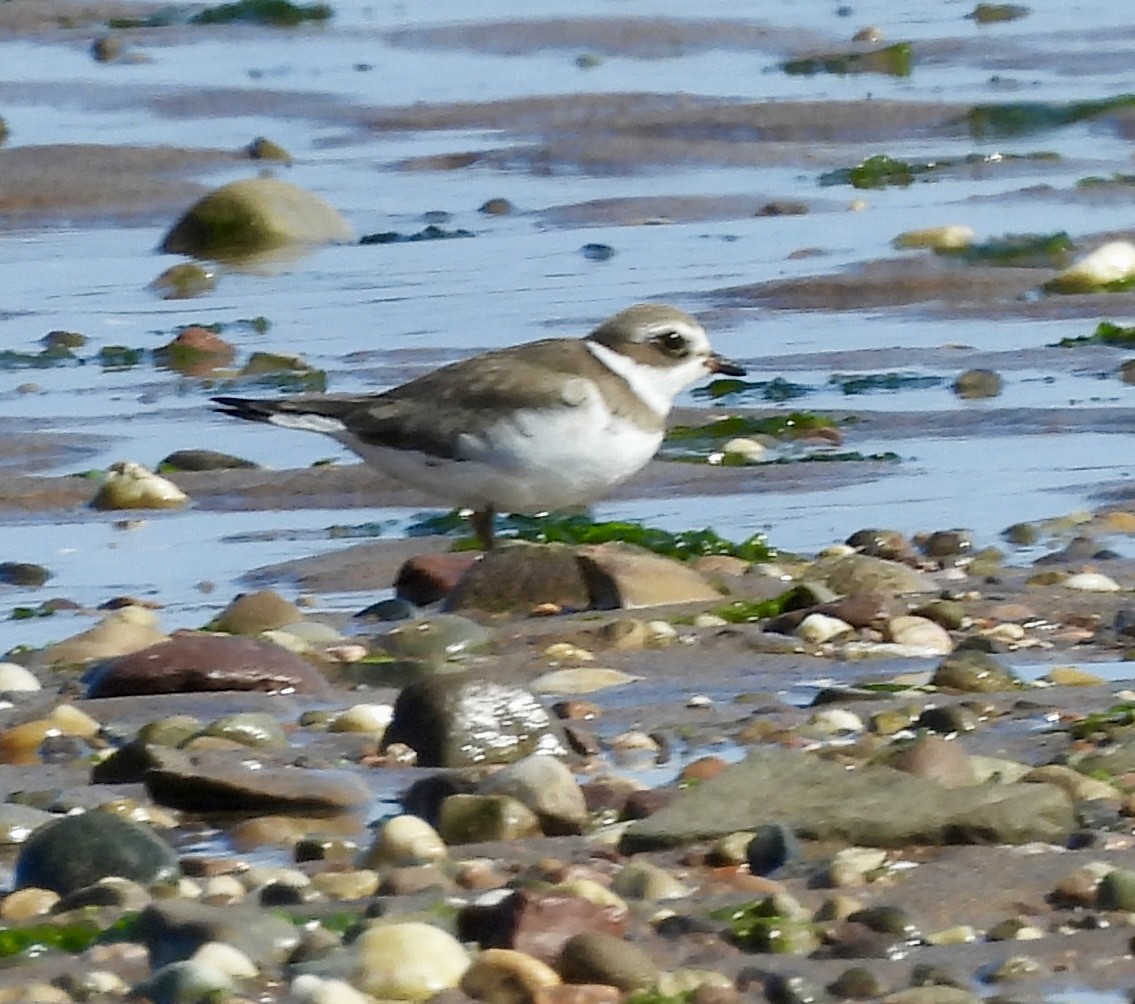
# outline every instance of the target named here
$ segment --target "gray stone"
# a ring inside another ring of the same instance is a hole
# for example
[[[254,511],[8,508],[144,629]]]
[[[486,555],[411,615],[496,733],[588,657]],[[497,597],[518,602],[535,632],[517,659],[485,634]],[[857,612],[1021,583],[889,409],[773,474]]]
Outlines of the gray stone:
[[[693,788],[683,791],[673,802],[646,819],[635,821],[624,835],[620,849],[627,853],[715,838],[736,830],[754,830],[771,821],[789,826],[802,838],[832,838],[866,846],[894,847],[912,843],[940,844],[974,842],[1021,843],[1036,840],[1062,843],[1076,826],[1071,801],[1063,791],[1049,784],[989,785],[951,789],[881,766],[867,766],[852,770],[802,753],[761,748],[750,753],[747,759]]]
[[[396,742],[408,745],[417,752],[419,766],[454,767],[513,762],[533,753],[564,753],[563,746],[551,730],[551,717],[534,695],[522,688],[475,678],[466,673],[428,677],[403,688],[396,699],[392,720],[383,737],[384,748]]]
[[[127,878],[145,885],[174,878],[179,872],[178,858],[173,849],[150,827],[128,821],[108,812],[92,811],[59,819],[38,828],[22,848],[16,864],[15,886],[19,888],[32,886],[50,889],[64,896],[109,876]]]
[[[234,946],[260,967],[275,966],[283,962],[301,939],[300,928],[268,911],[242,904],[218,906],[177,898],[154,902],[138,915],[138,932],[149,953],[151,966],[155,969],[190,958],[201,946],[212,941]]]
[[[820,559],[813,563],[808,572],[810,578],[818,579],[837,592],[846,595],[874,592],[889,595],[935,593],[939,591],[937,583],[927,575],[903,564],[864,554],[853,554]]]
[[[544,833],[551,835],[580,833],[587,818],[587,809],[583,793],[570,769],[556,757],[544,755],[533,755],[524,758],[490,775],[476,787],[479,794],[499,794],[508,795],[523,803],[538,816]]]
[[[626,992],[652,987],[658,979],[659,969],[651,957],[640,947],[622,939],[599,931],[589,931],[572,936],[564,945],[559,960],[559,973],[568,983],[603,984],[616,987]]]

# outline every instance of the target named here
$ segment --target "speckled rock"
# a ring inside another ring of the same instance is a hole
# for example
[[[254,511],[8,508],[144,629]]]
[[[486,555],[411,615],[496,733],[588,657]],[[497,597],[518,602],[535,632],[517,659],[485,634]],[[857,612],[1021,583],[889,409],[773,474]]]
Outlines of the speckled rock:
[[[321,695],[330,692],[325,679],[310,663],[274,644],[253,639],[185,632],[157,644],[108,661],[92,670],[87,681],[89,698],[200,691],[245,690],[279,693],[295,692]]]
[[[564,752],[561,743],[553,733],[551,716],[533,695],[522,688],[475,678],[466,673],[425,678],[404,688],[395,702],[393,718],[383,738],[384,749],[395,743],[405,743],[417,752],[419,765],[453,767],[492,763],[510,763],[533,753]]]
[[[66,895],[108,876],[120,876],[145,884],[174,877],[179,871],[177,854],[151,827],[131,822],[111,813],[94,811],[57,819],[37,829],[21,849],[15,868],[15,886],[20,887],[36,886]]]

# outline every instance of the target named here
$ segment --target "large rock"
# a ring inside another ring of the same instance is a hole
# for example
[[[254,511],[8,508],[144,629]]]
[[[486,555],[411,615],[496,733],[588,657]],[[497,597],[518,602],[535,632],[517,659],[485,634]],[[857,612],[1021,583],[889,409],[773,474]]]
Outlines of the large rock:
[[[273,693],[302,693],[324,695],[329,691],[327,682],[315,667],[300,657],[273,643],[246,638],[185,632],[159,643],[104,662],[91,671],[86,679],[89,698],[206,691],[263,691]]]
[[[138,606],[127,606],[110,612],[91,628],[44,648],[33,657],[36,664],[59,666],[81,664],[92,660],[113,658],[138,651],[166,640],[169,636],[157,628],[157,615],[151,610]]]
[[[520,801],[536,814],[545,833],[551,835],[580,833],[587,818],[587,808],[582,790],[568,767],[559,758],[543,755],[532,755],[509,765],[485,778],[477,787],[477,793],[484,795],[507,795]]]
[[[1075,828],[1071,799],[1058,787],[1048,784],[992,784],[952,789],[883,766],[867,766],[851,770],[804,753],[769,749],[752,751],[746,760],[693,788],[684,790],[672,803],[645,819],[634,822],[624,835],[620,849],[628,853],[719,837],[733,831],[752,831],[773,821],[788,826],[801,837],[842,840],[865,846],[896,847],[912,843],[933,844],[984,842],[1017,844],[1035,840],[1062,843]]]
[[[392,719],[383,737],[384,748],[394,743],[404,743],[417,751],[419,766],[456,767],[513,762],[533,753],[564,753],[562,745],[552,731],[550,716],[534,695],[522,688],[475,678],[464,672],[424,678],[404,688],[397,697]]]
[[[425,1000],[444,990],[458,986],[471,961],[464,947],[451,935],[437,927],[421,922],[390,923],[367,929],[353,942],[358,959],[353,981],[366,992],[378,998],[415,1001]]]
[[[160,246],[160,251],[213,259],[237,259],[296,245],[313,245],[352,240],[351,229],[337,210],[320,198],[298,187],[273,178],[255,178],[235,181],[210,192],[190,208],[166,235]]]
[[[22,848],[16,865],[15,886],[19,888],[32,886],[50,889],[64,896],[109,876],[118,876],[144,884],[171,879],[179,874],[178,858],[173,849],[150,827],[128,821],[108,812],[92,811],[55,820],[37,829]]]
[[[940,587],[930,576],[898,562],[859,553],[855,554],[821,558],[814,562],[809,570],[809,577],[818,580],[841,595],[855,595],[863,593],[878,593],[884,596],[940,592]]]
[[[372,796],[365,784],[354,775],[294,767],[274,767],[263,764],[252,767],[228,753],[201,751],[193,754],[153,746],[145,748],[150,761],[143,781],[152,798],[161,804],[190,812],[244,812],[319,815],[342,813],[366,804]]]

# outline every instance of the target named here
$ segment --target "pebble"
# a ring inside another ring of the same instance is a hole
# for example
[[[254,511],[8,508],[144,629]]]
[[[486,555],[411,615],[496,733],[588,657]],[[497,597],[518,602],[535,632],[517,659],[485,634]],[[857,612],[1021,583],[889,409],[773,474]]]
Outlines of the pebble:
[[[104,510],[143,509],[163,509],[182,507],[188,500],[188,496],[169,480],[153,473],[138,463],[131,461],[120,461],[110,465],[107,473],[90,504],[92,508]]]
[[[491,1004],[529,1004],[540,989],[558,986],[563,982],[552,967],[528,954],[510,949],[488,948],[479,953],[462,978],[460,984],[461,990],[470,997]]]
[[[815,644],[821,644],[832,640],[843,635],[850,635],[854,630],[850,624],[838,618],[819,613],[812,613],[803,619],[797,627],[795,631],[796,636],[807,642]]]
[[[1108,283],[1125,279],[1135,274],[1135,245],[1128,241],[1121,240],[1106,243],[1073,264],[1044,284],[1046,290],[1063,293],[1080,293],[1091,292]]]
[[[544,694],[576,695],[593,693],[639,681],[644,678],[615,669],[599,667],[580,667],[578,668],[554,670],[540,675],[530,681],[529,685],[534,692]]]
[[[1112,578],[1102,573],[1094,572],[1081,572],[1072,574],[1062,581],[1062,585],[1066,588],[1090,592],[1117,592],[1121,590],[1120,585]]]
[[[444,990],[457,987],[471,964],[469,955],[459,941],[438,927],[420,922],[389,923],[366,930],[355,940],[357,960],[353,982],[365,992],[381,999],[422,1001]]]
[[[928,655],[947,655],[953,650],[954,642],[944,627],[930,619],[915,615],[903,615],[890,619],[886,626],[886,632],[892,642],[924,651]]]

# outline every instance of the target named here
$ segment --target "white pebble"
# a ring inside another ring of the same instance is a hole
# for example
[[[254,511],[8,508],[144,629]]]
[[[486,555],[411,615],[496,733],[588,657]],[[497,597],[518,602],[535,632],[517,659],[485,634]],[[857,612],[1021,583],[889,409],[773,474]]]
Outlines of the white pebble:
[[[1082,572],[1071,575],[1062,583],[1066,588],[1094,592],[1113,592],[1120,591],[1121,587],[1113,579],[1101,573],[1093,572]]]
[[[796,627],[795,635],[805,641],[818,644],[831,640],[841,635],[850,633],[854,630],[851,625],[841,619],[820,613],[811,613]]]
[[[36,691],[41,689],[41,685],[37,678],[29,670],[15,663],[3,662],[0,666],[0,692]]]

